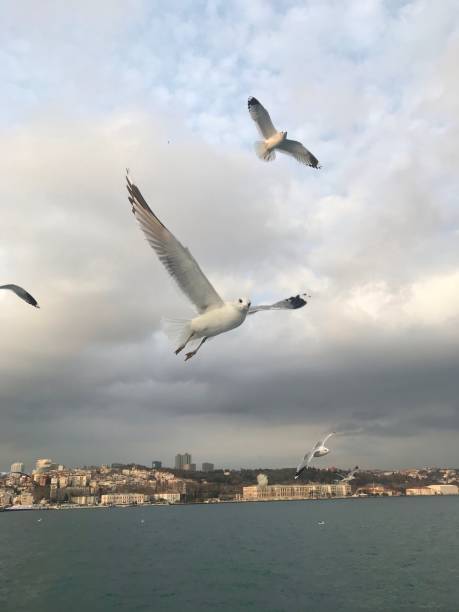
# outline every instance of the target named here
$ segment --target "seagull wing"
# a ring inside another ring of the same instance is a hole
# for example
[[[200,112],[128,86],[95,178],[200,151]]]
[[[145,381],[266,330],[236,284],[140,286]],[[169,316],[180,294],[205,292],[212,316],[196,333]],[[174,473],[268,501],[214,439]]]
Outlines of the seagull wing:
[[[299,142],[294,140],[285,139],[276,146],[276,150],[292,156],[299,162],[308,166],[315,168],[320,168],[318,159]]]
[[[13,284],[7,284],[0,287],[0,289],[4,289],[9,290],[13,292],[20,298],[29,304],[35,307],[39,308],[38,303],[33,296],[20,286]]]
[[[307,453],[306,453],[303,459],[299,465],[297,467],[295,476],[298,477],[309,465],[313,457],[313,453],[311,451]]]
[[[158,256],[161,261],[182,291],[196,307],[199,313],[222,306],[224,302],[215,290],[188,249],[182,245],[162,223],[149,207],[137,186],[130,181],[127,175],[127,187],[133,212],[147,240]]]
[[[325,445],[326,441],[332,436],[335,435],[336,432],[332,432],[330,433],[325,437],[321,443],[321,445]]]
[[[299,295],[293,296],[269,305],[256,305],[249,308],[248,314],[253,314],[260,311],[272,310],[293,309],[298,309],[304,307],[308,302],[303,298],[310,297],[306,294]]]
[[[248,102],[248,109],[251,117],[256,124],[259,131],[263,138],[267,139],[277,133],[272,122],[268,112],[263,106],[257,99],[253,97],[249,97]]]

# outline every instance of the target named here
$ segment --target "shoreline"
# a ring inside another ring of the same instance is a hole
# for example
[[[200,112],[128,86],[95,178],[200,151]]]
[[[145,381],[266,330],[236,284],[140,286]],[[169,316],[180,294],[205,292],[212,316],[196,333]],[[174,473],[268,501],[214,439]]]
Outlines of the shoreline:
[[[46,506],[12,506],[0,508],[0,512],[7,512],[50,511],[100,509],[104,510],[134,508],[160,507],[204,505],[237,504],[269,503],[284,502],[293,502],[353,500],[388,498],[418,498],[458,497],[458,495],[440,495],[421,496],[402,495],[392,496],[384,496],[378,495],[370,496],[347,496],[327,498],[288,498],[284,499],[226,500],[212,502],[207,501],[169,503],[122,504],[116,505],[77,505],[69,504]]]

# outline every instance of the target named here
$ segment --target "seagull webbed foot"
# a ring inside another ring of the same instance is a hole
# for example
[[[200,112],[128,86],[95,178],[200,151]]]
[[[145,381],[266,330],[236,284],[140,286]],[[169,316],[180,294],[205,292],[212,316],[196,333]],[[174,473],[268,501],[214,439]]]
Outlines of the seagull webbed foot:
[[[187,361],[193,357],[196,353],[197,352],[196,350],[191,352],[186,353],[185,361]]]

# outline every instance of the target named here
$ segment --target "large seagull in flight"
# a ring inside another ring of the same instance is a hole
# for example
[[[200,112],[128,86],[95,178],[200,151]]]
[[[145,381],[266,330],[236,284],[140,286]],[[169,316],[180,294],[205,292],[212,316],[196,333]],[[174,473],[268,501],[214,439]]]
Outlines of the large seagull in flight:
[[[294,478],[298,479],[302,472],[308,468],[312,460],[316,457],[320,457],[324,456],[330,452],[330,449],[324,446],[326,442],[331,436],[335,435],[335,432],[331,432],[323,440],[319,440],[315,445],[312,450],[307,453],[304,457],[301,463],[298,466]]]
[[[179,347],[174,351],[178,355],[189,342],[201,341],[196,349],[186,353],[185,361],[194,356],[207,339],[238,327],[245,321],[247,315],[266,310],[298,309],[306,305],[305,294],[297,295],[269,305],[252,306],[250,300],[242,297],[234,301],[225,302],[213,287],[188,249],[181,244],[152,211],[138,188],[127,175],[127,188],[133,212],[148,241],[169,273],[197,310],[198,315],[192,319],[178,322]]]
[[[265,161],[271,161],[275,159],[275,152],[278,151],[291,156],[301,163],[314,168],[320,168],[318,159],[299,142],[294,140],[287,139],[287,132],[278,132],[275,128],[268,112],[258,100],[253,97],[249,97],[248,102],[248,110],[258,129],[264,141],[255,142],[255,150],[259,158]]]

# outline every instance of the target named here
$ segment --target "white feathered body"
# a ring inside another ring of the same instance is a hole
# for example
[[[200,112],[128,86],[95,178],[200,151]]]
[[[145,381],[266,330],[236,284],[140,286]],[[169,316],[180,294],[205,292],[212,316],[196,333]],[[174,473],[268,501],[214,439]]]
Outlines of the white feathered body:
[[[324,456],[330,452],[331,451],[327,448],[325,447],[321,447],[317,449],[316,449],[313,454],[313,457],[320,457]]]
[[[268,151],[274,150],[280,143],[286,139],[287,133],[285,132],[276,132],[276,133],[268,138],[264,141],[265,146]]]
[[[225,303],[223,306],[209,310],[204,313],[197,316],[190,321],[190,326],[195,338],[208,337],[212,337],[236,328],[242,324],[247,316],[248,308],[241,308],[231,303]]]

